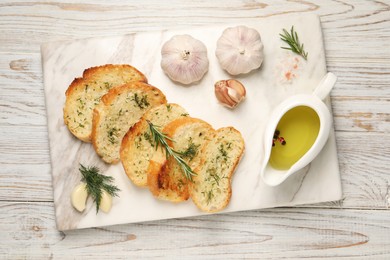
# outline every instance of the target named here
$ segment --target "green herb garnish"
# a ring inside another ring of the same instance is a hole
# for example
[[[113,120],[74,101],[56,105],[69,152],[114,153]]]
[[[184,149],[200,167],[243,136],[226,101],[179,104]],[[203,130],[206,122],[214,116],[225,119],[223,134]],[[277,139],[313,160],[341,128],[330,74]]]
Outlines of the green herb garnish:
[[[200,146],[200,143],[199,145],[195,145],[192,141],[192,138],[190,138],[188,147],[187,148],[185,151],[181,152],[181,156],[184,158],[188,159],[190,161],[195,157],[198,152],[198,150]]]
[[[219,185],[220,178],[218,174],[210,174],[210,175],[214,180],[217,185],[218,187]]]
[[[149,106],[151,104],[148,101],[147,95],[142,95],[142,97],[139,97],[137,93],[135,93],[133,97],[133,99],[139,108],[143,109]]]
[[[280,48],[290,50],[293,52],[301,56],[306,60],[307,60],[308,53],[304,51],[304,44],[301,44],[298,37],[297,33],[294,30],[294,26],[292,26],[290,34],[286,29],[283,29],[283,34],[279,34],[282,40],[287,43],[290,47],[282,47]]]
[[[146,140],[153,146],[154,145],[153,141],[152,136],[150,133],[146,132],[145,131],[143,135],[145,139]]]
[[[211,201],[214,196],[213,192],[214,191],[210,190],[207,192],[200,192],[206,197],[207,203],[207,205],[209,205]]]
[[[105,87],[107,90],[111,88],[112,87],[112,83],[106,82],[103,83]]]
[[[166,151],[166,157],[171,156],[174,158],[181,168],[184,175],[188,180],[192,181],[192,176],[195,176],[196,174],[184,160],[182,156],[183,156],[183,153],[178,152],[174,150],[168,145],[167,140],[173,141],[172,140],[171,138],[170,138],[165,134],[159,131],[158,128],[149,121],[147,121],[149,125],[150,132],[151,132],[154,143],[156,150],[157,150],[159,146]]]
[[[110,143],[113,144],[117,143],[118,133],[119,130],[115,127],[112,128],[108,130],[110,131],[107,132],[107,136]]]
[[[110,196],[118,196],[117,194],[120,190],[115,185],[109,184],[115,180],[112,176],[107,176],[99,173],[99,169],[94,166],[90,167],[86,167],[81,164],[79,170],[82,175],[81,181],[86,182],[86,188],[87,192],[93,199],[96,204],[96,213],[98,213],[100,206],[102,195],[103,190],[107,192]]]
[[[222,143],[218,149],[225,162],[227,161],[229,156],[228,155],[227,151],[226,151],[224,146]]]

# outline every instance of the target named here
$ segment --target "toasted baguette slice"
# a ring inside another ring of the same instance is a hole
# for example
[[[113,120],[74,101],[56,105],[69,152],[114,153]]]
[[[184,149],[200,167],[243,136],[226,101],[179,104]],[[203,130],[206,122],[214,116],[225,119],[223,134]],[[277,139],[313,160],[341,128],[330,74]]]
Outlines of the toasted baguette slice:
[[[121,86],[113,88],[106,94],[102,98],[100,103],[95,108],[93,114],[92,143],[98,155],[107,163],[114,163],[119,162],[121,141],[131,126],[138,122],[145,112],[149,109],[162,104],[166,104],[166,97],[160,90],[152,86],[142,82],[131,82]]]
[[[225,208],[228,204],[230,200],[232,192],[231,186],[232,176],[243,154],[245,147],[244,141],[239,131],[238,131],[232,127],[225,127],[217,130],[215,135],[212,139],[204,148],[201,153],[201,162],[195,170],[197,174],[189,185],[190,196],[197,207],[203,211],[208,212],[216,212]]]
[[[176,104],[163,104],[147,111],[140,120],[132,127],[130,129],[125,136],[122,141],[120,152],[120,158],[125,171],[129,179],[137,186],[147,186],[147,176],[146,172],[149,165],[149,161],[153,156],[156,151],[154,142],[153,142],[148,122],[149,121],[162,129],[167,124],[174,120],[174,119],[188,115],[185,109]]]
[[[97,104],[99,104],[101,97],[109,91],[113,87],[122,85],[128,82],[135,81],[147,82],[146,78],[140,71],[129,65],[115,65],[110,64],[91,68],[85,70],[82,78],[75,78],[66,91],[66,100],[63,112],[64,112],[64,121],[71,133],[79,139],[86,142],[91,142],[92,123],[93,110]]]
[[[185,201],[189,198],[188,185],[188,181],[184,175],[181,168],[173,157],[166,157],[162,150],[159,148],[150,161],[147,173],[147,181],[149,188],[153,195],[159,199],[177,202]],[[191,169],[195,169],[200,161],[199,158],[200,152],[205,144],[209,141],[214,134],[215,130],[205,121],[199,119],[189,117],[179,118],[171,122],[162,131],[172,140],[167,143],[176,151],[183,153],[182,157]]]

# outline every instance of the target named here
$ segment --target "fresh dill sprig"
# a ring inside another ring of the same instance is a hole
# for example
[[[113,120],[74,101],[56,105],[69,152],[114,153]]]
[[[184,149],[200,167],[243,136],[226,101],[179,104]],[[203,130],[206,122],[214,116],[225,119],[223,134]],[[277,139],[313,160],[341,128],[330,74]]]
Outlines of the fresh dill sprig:
[[[167,140],[173,141],[172,140],[172,139],[165,134],[158,130],[158,128],[149,121],[146,122],[148,122],[150,131],[152,135],[152,139],[154,140],[155,148],[158,149],[159,145],[166,152],[166,156],[172,156],[176,161],[181,168],[184,175],[188,180],[192,181],[192,176],[196,175],[188,164],[184,161],[182,153],[178,152],[173,149],[168,145]]]
[[[102,195],[103,190],[107,192],[110,196],[118,196],[117,193],[121,190],[110,183],[114,181],[114,178],[111,176],[107,176],[99,173],[99,169],[94,166],[90,167],[86,167],[81,164],[79,170],[82,175],[82,181],[86,183],[86,188],[87,192],[94,200],[96,204],[96,213],[98,213],[100,206]]]
[[[301,56],[306,60],[307,60],[308,53],[304,51],[304,44],[301,44],[298,37],[297,33],[294,30],[294,26],[292,26],[290,33],[285,29],[283,29],[283,33],[285,34],[279,34],[282,40],[287,43],[290,47],[282,47],[280,48],[290,50],[293,52]]]

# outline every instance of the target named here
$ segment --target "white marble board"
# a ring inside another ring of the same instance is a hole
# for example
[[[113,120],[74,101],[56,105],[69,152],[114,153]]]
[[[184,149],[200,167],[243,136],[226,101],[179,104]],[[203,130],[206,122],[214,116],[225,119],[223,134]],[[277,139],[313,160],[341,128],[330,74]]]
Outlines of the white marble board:
[[[246,144],[246,150],[233,178],[232,186],[233,194],[229,205],[223,212],[229,212],[340,200],[342,195],[335,138],[333,129],[325,147],[318,157],[303,171],[277,187],[268,187],[262,181],[259,175],[260,163],[263,157],[263,134],[270,113],[274,107],[287,97],[299,93],[310,93],[326,72],[326,66],[320,19],[314,15],[302,15],[298,16],[280,16],[276,18],[264,18],[249,23],[209,26],[184,30],[170,30],[130,34],[118,37],[85,39],[74,41],[45,43],[41,46],[52,170],[52,175],[57,226],[58,230],[65,230],[162,219],[192,216],[204,214],[189,200],[179,204],[156,200],[147,189],[136,187],[127,177],[120,163],[116,165],[104,164],[95,153],[91,144],[82,142],[72,136],[64,124],[62,111],[65,100],[65,91],[75,77],[80,77],[85,68],[106,64],[131,64],[144,73],[151,84],[161,89],[167,97],[168,101],[182,105],[191,116],[200,118],[208,122],[215,128],[226,126],[233,126],[241,132]],[[225,28],[242,24],[257,29],[261,35],[264,46],[264,62],[260,68],[246,75],[237,77],[247,88],[247,99],[235,109],[231,110],[220,105],[214,96],[214,84],[217,80],[232,78],[219,65],[215,55],[216,42]],[[205,77],[196,85],[186,86],[174,83],[163,72],[160,67],[161,56],[160,52],[162,44],[176,34],[188,34],[200,40],[207,46],[210,65],[209,70]],[[96,214],[95,207],[90,199],[87,204],[87,208],[83,213],[79,213],[71,206],[70,199],[71,189],[80,181],[79,164],[98,166],[105,174],[113,176],[116,184],[121,190],[118,197],[114,197],[112,210],[107,214],[100,212]],[[293,24],[309,55],[307,61],[294,54],[281,48],[284,44],[280,39],[279,34],[283,28],[290,29]],[[285,74],[290,68],[295,76],[291,81],[286,78]]]

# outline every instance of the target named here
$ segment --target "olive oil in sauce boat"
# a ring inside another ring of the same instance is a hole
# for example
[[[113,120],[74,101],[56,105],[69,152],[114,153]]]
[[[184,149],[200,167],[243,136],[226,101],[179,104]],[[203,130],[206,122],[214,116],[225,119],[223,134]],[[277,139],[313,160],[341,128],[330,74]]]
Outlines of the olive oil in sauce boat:
[[[264,134],[264,149],[265,153],[260,172],[263,181],[270,186],[276,186],[280,184],[289,177],[309,164],[320,152],[326,143],[328,139],[332,123],[332,116],[328,108],[323,101],[330,92],[334,85],[337,79],[335,75],[331,73],[327,73],[316,88],[312,94],[300,94],[289,97],[276,107],[270,116],[270,120]]]

